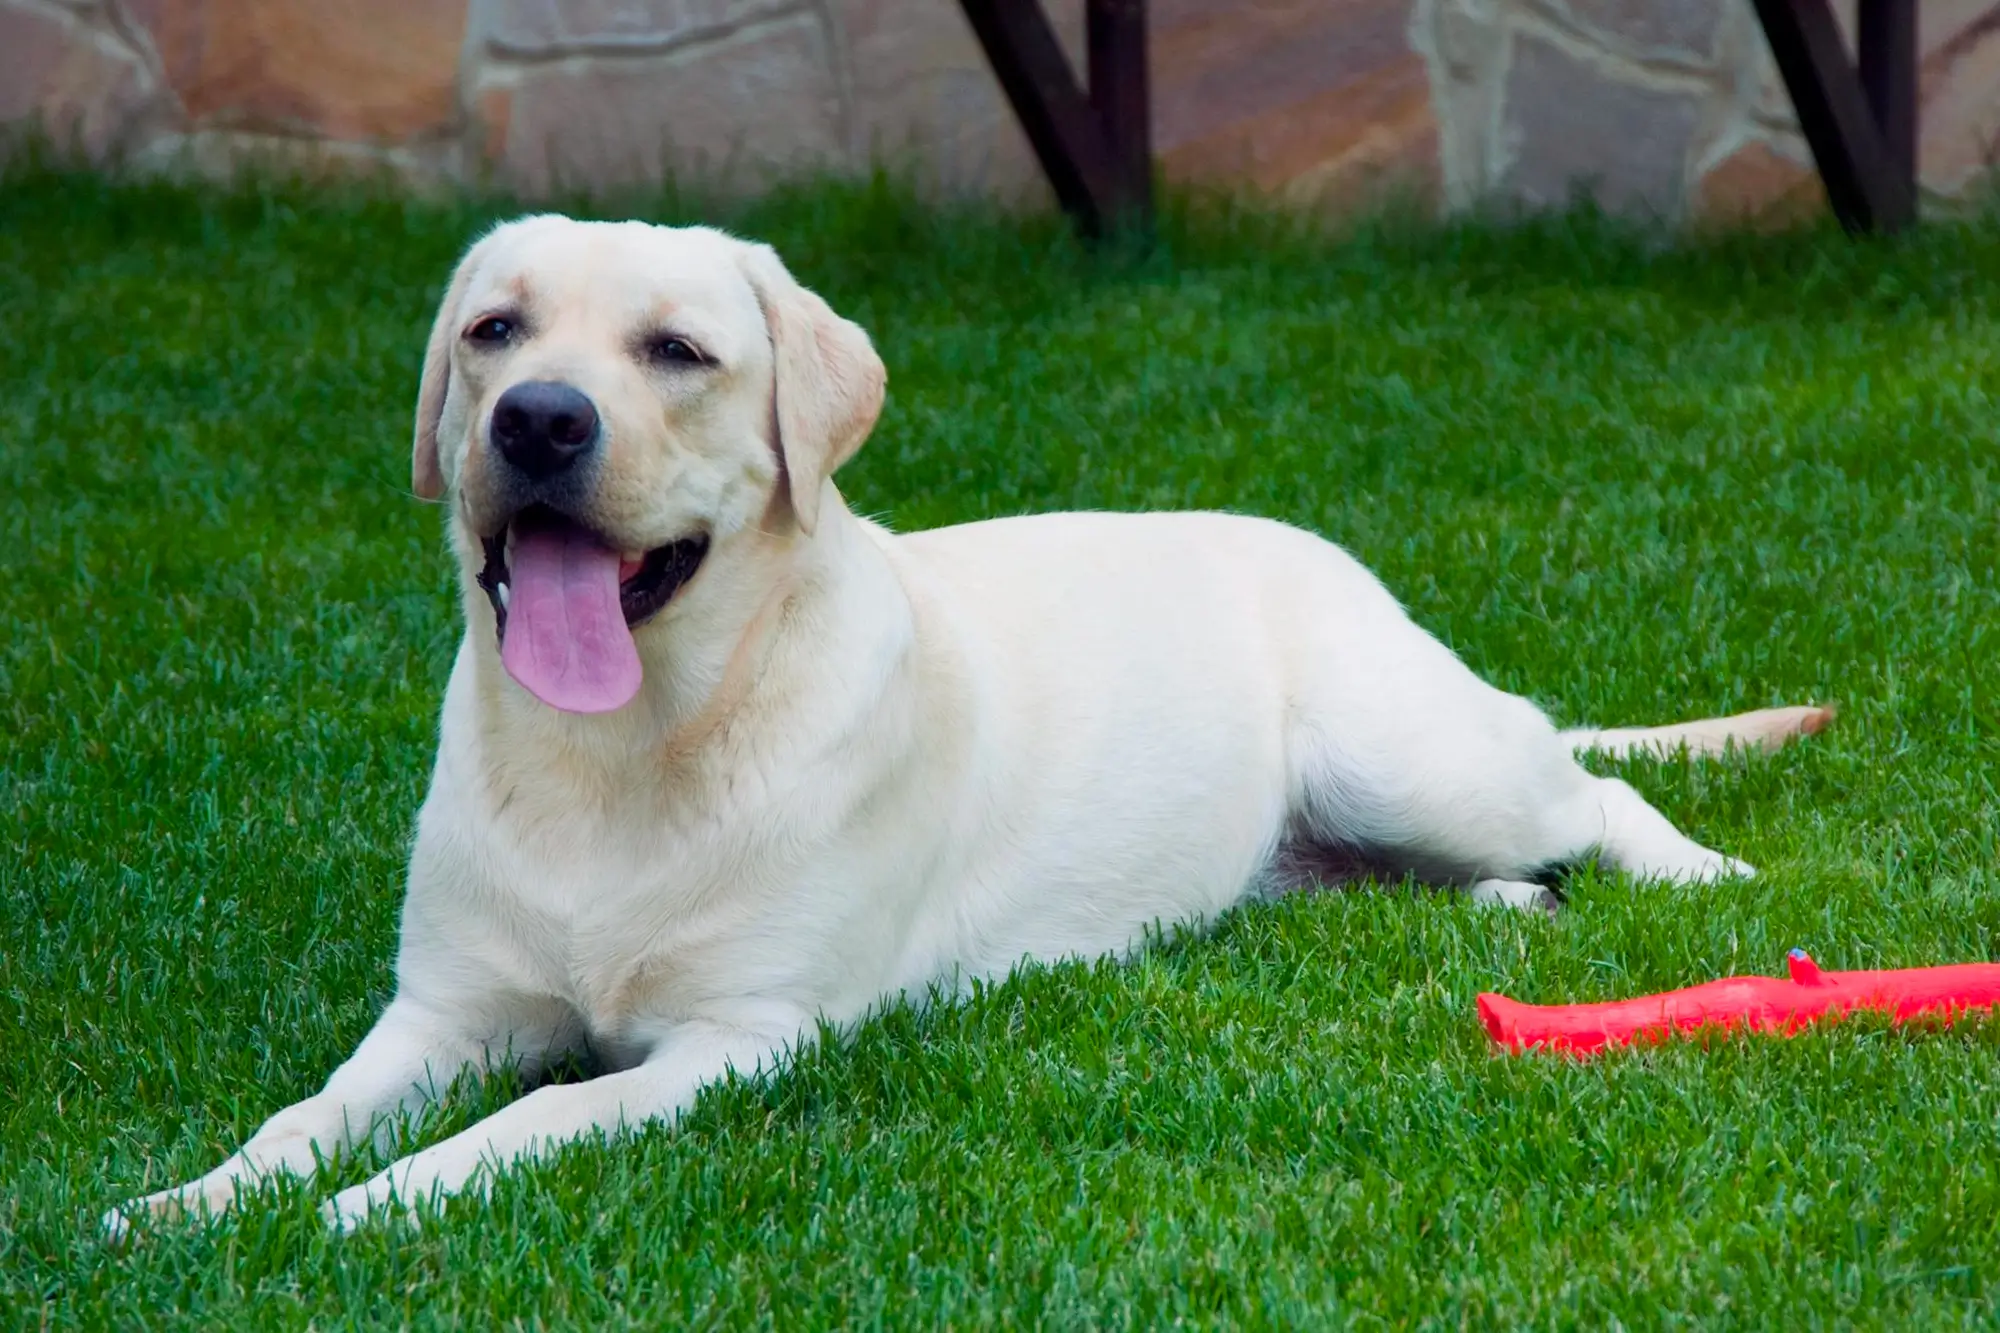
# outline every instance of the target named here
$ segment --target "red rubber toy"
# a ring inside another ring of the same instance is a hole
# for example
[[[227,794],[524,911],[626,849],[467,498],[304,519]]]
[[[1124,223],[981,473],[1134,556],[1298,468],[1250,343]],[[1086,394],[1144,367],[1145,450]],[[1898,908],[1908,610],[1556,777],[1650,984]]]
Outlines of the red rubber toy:
[[[1606,1003],[1540,1006],[1521,1003],[1490,992],[1477,997],[1479,1015],[1495,1043],[1518,1050],[1535,1048],[1581,1055],[1636,1042],[1660,1042],[1676,1032],[1709,1027],[1794,1033],[1818,1018],[1833,1021],[1855,1010],[1883,1011],[1899,1023],[1922,1015],[1937,1015],[1947,1022],[1960,1013],[2000,1006],[2000,964],[1978,963],[1883,971],[1823,972],[1804,951],[1795,949],[1788,954],[1790,980],[1753,976],[1726,978],[1682,990]]]

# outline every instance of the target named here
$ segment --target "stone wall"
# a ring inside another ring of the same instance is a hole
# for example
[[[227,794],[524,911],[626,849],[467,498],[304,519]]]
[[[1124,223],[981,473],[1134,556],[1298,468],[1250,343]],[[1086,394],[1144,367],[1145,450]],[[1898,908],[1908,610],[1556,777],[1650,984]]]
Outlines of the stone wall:
[[[953,0],[0,0],[0,124],[34,121],[92,154],[136,165],[222,170],[248,154],[386,165],[415,183],[490,181],[527,193],[625,186],[675,173],[748,190],[793,173],[899,164],[936,190],[1044,199],[1039,172]],[[1823,204],[1748,0],[1152,0],[1151,49],[1156,151],[1168,179],[1259,191],[1292,203],[1339,212],[1393,193],[1452,208],[1491,198],[1558,204],[1584,182],[1607,204],[1675,217],[1784,218]],[[2000,131],[2000,2],[1923,0],[1921,171],[1931,205],[1963,196],[1986,165]],[[1076,60],[1081,48],[1080,0],[1043,0]]]

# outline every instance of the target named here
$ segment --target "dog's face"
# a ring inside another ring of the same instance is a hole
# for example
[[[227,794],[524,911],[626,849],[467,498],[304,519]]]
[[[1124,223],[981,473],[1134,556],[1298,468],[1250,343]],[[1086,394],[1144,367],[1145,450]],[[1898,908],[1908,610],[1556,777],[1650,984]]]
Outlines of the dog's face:
[[[621,706],[637,692],[643,668],[635,639],[712,560],[727,559],[733,538],[775,525],[805,540],[816,527],[825,480],[863,441],[880,410],[885,375],[865,333],[795,282],[770,250],[711,230],[537,216],[504,225],[473,246],[455,273],[433,328],[419,397],[412,478],[420,496],[449,498],[458,549],[495,608],[502,659],[513,677],[546,703],[572,712],[604,712]]]

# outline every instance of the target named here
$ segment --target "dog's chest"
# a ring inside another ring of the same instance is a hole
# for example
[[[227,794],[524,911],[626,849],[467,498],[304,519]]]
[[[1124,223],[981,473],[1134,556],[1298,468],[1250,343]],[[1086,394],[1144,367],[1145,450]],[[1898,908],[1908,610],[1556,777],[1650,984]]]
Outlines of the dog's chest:
[[[782,952],[769,943],[774,934],[756,888],[774,879],[764,837],[753,823],[697,821],[690,828],[652,813],[572,811],[562,824],[495,829],[492,884],[481,932],[501,946],[524,988],[558,998],[574,1011],[601,1050],[635,1060],[666,1029],[700,1015],[706,998],[799,979]]]

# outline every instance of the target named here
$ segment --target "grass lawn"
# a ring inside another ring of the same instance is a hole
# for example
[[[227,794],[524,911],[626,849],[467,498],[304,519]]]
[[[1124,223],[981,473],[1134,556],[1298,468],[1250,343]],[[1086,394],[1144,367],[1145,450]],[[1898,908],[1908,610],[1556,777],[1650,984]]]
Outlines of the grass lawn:
[[[2000,958],[2000,641],[1994,379],[2000,368],[2000,224],[1936,228],[1894,246],[1817,233],[1657,247],[1585,216],[1514,231],[1474,225],[1313,240],[1258,218],[1176,219],[1156,253],[1085,254],[1053,223],[926,215],[883,190],[807,190],[731,216],[875,334],[892,373],[888,411],[842,483],[853,506],[907,528],[1055,507],[1218,506],[1286,518],[1348,545],[1482,673],[1573,722],[1633,723],[1834,697],[1845,709],[1831,733],[1766,760],[1621,766],[1683,828],[1762,867],[1754,885],[1682,892],[1582,873],[1554,923],[1401,890],[1308,896],[1249,910],[1134,962],[1038,969],[947,1010],[892,1013],[767,1085],[719,1089],[679,1129],[571,1151],[424,1228],[322,1235],[312,1189],[277,1188],[236,1220],[111,1250],[94,1229],[106,1206],[209,1168],[269,1113],[317,1088],[386,1001],[403,863],[456,627],[438,516],[408,497],[408,425],[424,331],[450,261],[492,209],[267,188],[224,194],[23,172],[0,186],[0,1274],[0,1324],[257,1329],[371,1323],[458,1327],[1276,1324],[1765,1327],[1990,1325],[2000,1304],[2000,1022],[1913,1033],[1863,1021],[1799,1038],[1682,1046],[1579,1064],[1491,1055],[1472,1008],[1482,988],[1540,1001],[1597,999],[1781,966],[1795,944],[1835,969]],[[497,1091],[448,1101],[426,1132],[441,1135],[499,1104]]]

